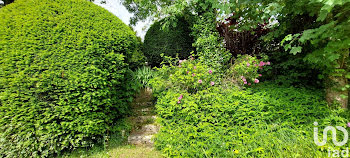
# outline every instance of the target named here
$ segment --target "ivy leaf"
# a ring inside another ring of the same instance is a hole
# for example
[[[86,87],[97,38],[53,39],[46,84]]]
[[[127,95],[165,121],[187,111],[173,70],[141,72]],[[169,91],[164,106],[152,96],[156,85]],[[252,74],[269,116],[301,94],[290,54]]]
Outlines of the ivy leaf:
[[[301,52],[302,48],[303,47],[300,46],[296,47],[292,47],[291,51],[290,52],[291,54],[296,55],[296,54]]]

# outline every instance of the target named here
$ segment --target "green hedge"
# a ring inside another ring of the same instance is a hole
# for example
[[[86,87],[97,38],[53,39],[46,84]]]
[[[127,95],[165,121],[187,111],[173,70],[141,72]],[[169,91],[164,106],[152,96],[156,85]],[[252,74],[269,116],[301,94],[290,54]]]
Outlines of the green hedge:
[[[187,21],[182,17],[177,17],[176,26],[170,25],[169,28],[162,29],[162,24],[166,19],[161,20],[155,23],[150,27],[145,36],[143,51],[146,57],[149,64],[153,66],[159,66],[163,59],[160,55],[163,53],[165,56],[169,56],[174,57],[178,54],[180,59],[185,59],[191,54],[189,53],[195,49],[192,47],[193,39],[190,35],[191,31],[189,27],[190,27]]]
[[[124,115],[128,111],[127,101],[131,99],[132,89],[127,81],[128,67],[134,65],[142,55],[138,51],[139,43],[133,31],[119,19],[104,9],[85,0],[18,0],[0,10],[0,61],[0,157],[26,157],[47,156],[68,149],[79,147],[87,147],[99,140],[103,135],[113,131],[113,123]]]

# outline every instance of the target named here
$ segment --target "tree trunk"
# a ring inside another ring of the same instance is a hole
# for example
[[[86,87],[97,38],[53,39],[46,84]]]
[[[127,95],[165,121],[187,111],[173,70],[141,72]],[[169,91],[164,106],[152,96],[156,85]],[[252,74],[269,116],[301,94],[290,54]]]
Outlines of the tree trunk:
[[[347,79],[343,76],[329,76],[326,82],[326,99],[329,105],[338,104],[340,104],[342,108],[348,109],[348,97],[349,91],[347,90],[342,91],[344,90],[341,89],[347,85]]]
[[[325,84],[326,92],[326,99],[329,105],[336,104],[340,104],[342,108],[347,109],[348,109],[349,95],[349,89],[347,88],[346,87],[348,83],[348,78],[346,78],[347,72],[349,69],[348,65],[350,49],[345,49],[342,54],[341,58],[338,61],[338,65],[333,76],[331,73],[326,80],[326,86]]]

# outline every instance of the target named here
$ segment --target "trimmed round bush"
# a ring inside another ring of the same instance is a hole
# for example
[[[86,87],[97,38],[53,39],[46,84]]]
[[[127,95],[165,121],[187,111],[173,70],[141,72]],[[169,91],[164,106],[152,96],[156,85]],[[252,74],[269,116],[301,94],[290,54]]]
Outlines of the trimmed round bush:
[[[117,17],[100,7],[85,0],[17,0],[13,3],[0,9],[0,60],[0,157],[27,157],[48,156],[66,149],[89,146],[101,139],[103,135],[113,132],[113,124],[126,113],[128,109],[127,102],[131,97],[132,92],[126,77],[130,67],[139,60],[135,57],[140,57],[139,44],[134,32]]]
[[[167,19],[164,19],[154,23],[149,29],[145,35],[143,51],[147,59],[148,63],[152,66],[159,66],[163,59],[162,60],[161,54],[164,54],[166,56],[176,57],[176,54],[178,54],[180,59],[184,59],[188,57],[193,50],[192,44],[194,40],[190,35],[191,31],[188,22],[182,17],[177,17],[177,21],[176,26],[170,25],[169,28],[162,29],[162,23]]]

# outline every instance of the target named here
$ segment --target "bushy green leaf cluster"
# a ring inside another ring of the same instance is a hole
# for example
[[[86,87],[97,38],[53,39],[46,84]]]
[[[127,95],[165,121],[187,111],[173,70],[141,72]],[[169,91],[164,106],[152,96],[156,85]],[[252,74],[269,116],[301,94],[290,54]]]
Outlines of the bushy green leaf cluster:
[[[196,48],[197,54],[202,62],[212,68],[222,71],[225,65],[229,60],[231,56],[229,52],[224,47],[223,41],[220,37],[219,34],[215,28],[216,28],[216,23],[215,21],[216,17],[214,13],[208,12],[204,14],[195,18],[194,21],[195,21],[192,28],[192,34],[195,38],[195,42],[193,44]]]
[[[251,84],[258,83],[260,82],[258,78],[262,76],[261,71],[263,68],[266,69],[272,69],[268,66],[272,64],[269,61],[265,62],[267,58],[267,56],[265,56],[261,59],[256,58],[258,57],[247,55],[238,55],[236,59],[235,58],[234,63],[227,71],[227,75],[231,80],[233,82],[241,86],[246,85],[250,86]]]
[[[313,124],[316,120],[322,128],[329,125],[346,127],[350,113],[342,109],[338,110],[330,110],[324,99],[322,91],[276,85],[268,82],[242,90],[232,84],[221,82],[212,86],[201,87],[192,76],[187,73],[193,70],[194,64],[200,64],[200,60],[178,61],[178,59],[168,58],[169,62],[157,71],[158,75],[150,82],[158,98],[156,106],[162,128],[156,137],[155,144],[157,148],[162,150],[168,157],[287,157],[299,156],[304,157],[323,157],[327,155],[327,149],[344,149],[350,145],[349,143],[342,147],[335,147],[331,142],[319,148],[313,141]],[[251,64],[258,59],[251,57],[246,58],[239,58],[240,66],[247,67],[247,59]],[[211,80],[220,80],[218,75],[213,74]],[[210,76],[204,69],[201,76]],[[343,139],[340,133],[337,138]]]
[[[261,77],[264,79],[273,81],[278,84],[283,85],[289,86],[306,87],[318,87],[320,88],[324,86],[322,79],[318,78],[320,73],[320,69],[314,69],[311,64],[305,62],[304,58],[307,53],[300,53],[296,55],[289,54],[289,52],[277,51],[272,51],[268,53],[268,55],[270,60],[272,64],[270,70],[264,69],[262,70],[262,74],[265,74]]]
[[[317,147],[313,140],[313,124],[315,120],[321,125],[338,125],[346,128],[347,119],[350,113],[343,111],[333,111],[329,110],[321,94],[314,91],[289,87],[281,87],[271,84],[262,84],[254,88],[243,91],[233,87],[228,87],[214,86],[204,90],[200,91],[195,94],[191,94],[185,91],[179,92],[172,90],[165,91],[159,99],[156,105],[162,127],[160,132],[156,138],[156,147],[160,149],[169,157],[278,157],[323,157],[328,155],[327,150],[322,149],[335,146],[330,141],[325,147]],[[181,104],[178,103],[180,93],[182,95]],[[349,142],[341,148],[349,147]],[[338,139],[342,139],[340,135]]]
[[[179,60],[176,58],[166,57],[167,64],[165,64],[160,68],[156,68],[156,74],[154,78],[150,80],[151,87],[152,87],[156,96],[160,94],[164,91],[170,89],[181,91],[185,91],[189,93],[195,93],[198,91],[206,89],[210,87],[218,84],[220,80],[218,80],[218,71],[210,68],[199,60],[195,59],[191,56],[188,60]]]
[[[170,26],[166,28],[163,27],[163,23],[169,19],[164,19],[154,23],[149,29],[146,33],[144,43],[144,47],[143,51],[146,57],[149,64],[153,66],[158,66],[162,61],[161,53],[167,56],[176,57],[177,53],[179,58],[183,59],[187,58],[190,54],[190,52],[194,50],[192,46],[193,39],[190,35],[191,32],[189,23],[185,19],[184,17],[175,17],[177,22]]]
[[[29,157],[48,156],[66,149],[81,147],[88,147],[100,139],[106,133],[113,132],[112,125],[128,111],[127,101],[130,101],[133,90],[129,79],[130,75],[128,68],[139,60],[133,56],[141,56],[138,48],[139,44],[134,32],[120,20],[108,11],[85,0],[17,0],[12,4],[0,9],[0,70],[0,157]]]
[[[150,81],[154,76],[155,78],[155,71],[150,68],[151,67],[144,66],[139,68],[138,67],[135,71],[134,70],[132,74],[133,76],[133,80],[135,85],[140,84],[138,85],[144,88],[150,87]]]

